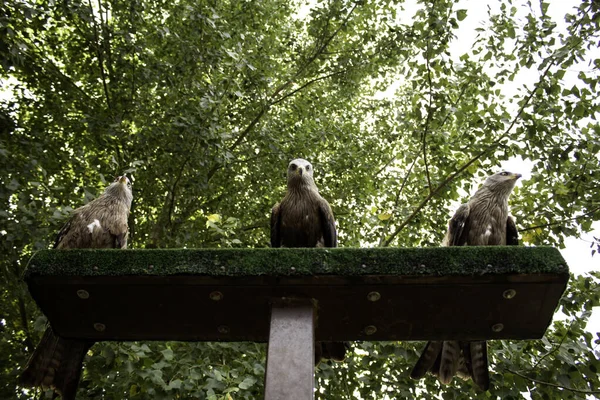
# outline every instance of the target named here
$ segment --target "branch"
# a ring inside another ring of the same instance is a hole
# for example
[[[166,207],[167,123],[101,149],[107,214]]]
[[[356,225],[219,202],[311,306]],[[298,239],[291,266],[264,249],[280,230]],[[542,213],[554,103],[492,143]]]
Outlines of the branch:
[[[429,194],[416,208],[399,226],[384,244],[385,247],[389,246],[391,242],[405,227],[437,193],[467,168],[482,157],[490,152],[497,147],[501,145],[501,141],[507,136],[520,118],[525,109],[529,104],[535,93],[544,81],[544,79],[557,60],[555,59],[549,63],[536,84],[529,94],[524,100],[519,110],[509,125],[501,135],[484,150],[470,160],[458,170],[445,179],[441,184],[432,191]]]
[[[324,42],[317,50],[312,57],[310,57],[306,63],[301,67],[295,75],[296,78],[301,75],[307,67],[319,57],[326,49],[333,39],[347,23],[350,17],[359,4],[361,2],[356,2],[353,8],[352,8],[338,28],[334,31],[332,35],[324,41]]]
[[[523,232],[533,230],[540,228],[550,227],[551,226],[560,225],[570,221],[576,220],[590,215],[595,213],[600,210],[600,206],[599,206],[581,215],[566,219],[559,221],[549,223],[535,226],[527,227],[529,228],[520,229],[520,232]]]
[[[398,206],[399,199],[402,192],[415,164],[419,157],[415,157],[404,178],[399,190],[397,191],[393,209],[394,208],[395,210]],[[392,219],[392,217],[386,221],[386,224],[384,228],[384,232],[382,233],[380,241],[378,246],[381,247],[384,245],[385,236],[389,228],[390,223]]]
[[[229,152],[235,150],[248,135],[261,119],[269,110],[271,106],[276,104],[314,83],[320,80],[325,79],[330,76],[325,76],[323,77],[316,78],[306,83],[299,88],[281,97],[278,100],[264,104],[259,112],[250,123],[242,132],[235,141],[229,148]],[[303,66],[298,69],[293,78],[288,80],[287,82],[280,86],[268,97],[272,98],[289,86],[293,84],[294,80],[302,74],[310,64],[316,60],[326,49],[333,39],[347,23],[352,13],[357,7],[359,3],[356,3],[352,9],[347,15],[342,23],[336,30],[317,50],[314,54]],[[207,175],[207,181],[209,181],[222,166],[218,161],[209,171]]]
[[[88,0],[89,7],[91,15],[91,21],[93,29],[95,44],[98,60],[103,87],[108,109],[111,109],[111,105],[109,95],[104,68],[104,64],[103,59],[102,52],[100,48],[99,37],[97,26],[93,9],[91,2],[91,0]],[[101,9],[99,12],[101,13]]]
[[[596,394],[600,394],[600,391],[596,391],[584,390],[563,386],[556,384],[548,382],[543,381],[529,377],[516,371],[506,368],[504,370],[514,374],[538,384],[557,388],[573,392],[587,395]]]
[[[572,320],[569,325],[569,326],[567,330],[558,344],[554,344],[552,349],[545,354],[537,360],[535,364],[533,365],[532,369],[534,369],[547,357],[553,354],[560,349],[565,340],[568,335],[575,320]]]
[[[269,104],[274,105],[279,103],[291,96],[302,90],[316,82],[327,79],[340,74],[344,73],[348,71],[348,68],[340,71],[336,71],[327,75],[321,76],[313,79],[307,82],[298,88],[284,95],[275,101]]]
[[[430,128],[430,124],[433,117],[432,112],[433,107],[432,104],[433,100],[432,91],[432,80],[431,76],[432,74],[430,66],[430,57],[429,50],[430,44],[428,39],[427,42],[426,59],[427,79],[429,88],[428,92],[429,96],[428,97],[427,116],[423,130],[422,135],[422,149],[426,175],[429,192],[431,193],[432,189],[427,156],[426,136]]]
[[[384,247],[389,246],[391,242],[402,230],[420,211],[436,194],[456,177],[480,158],[486,154],[492,149],[496,147],[495,145],[491,145],[491,146],[481,152],[474,157],[459,169],[448,177],[430,193],[400,225],[384,243]]]

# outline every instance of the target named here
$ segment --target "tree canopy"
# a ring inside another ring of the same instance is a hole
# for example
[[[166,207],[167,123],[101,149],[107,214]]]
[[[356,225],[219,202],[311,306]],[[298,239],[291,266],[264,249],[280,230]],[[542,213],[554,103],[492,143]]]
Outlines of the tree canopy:
[[[134,200],[130,220],[130,248],[267,247],[270,209],[284,194],[286,163],[300,156],[312,162],[319,191],[331,203],[338,225],[340,246],[439,246],[453,207],[503,161],[516,157],[532,161],[532,175],[511,196],[511,209],[526,245],[562,245],[565,238],[590,230],[592,222],[600,220],[600,127],[596,119],[600,108],[596,93],[599,77],[600,4],[587,0],[576,2],[561,22],[551,18],[548,1],[493,2],[465,54],[456,54],[457,33],[472,11],[456,1],[416,2],[330,0],[306,3],[285,0],[242,1],[182,0],[177,1],[111,0],[56,2],[6,0],[0,7],[0,74],[3,95],[0,104],[0,199],[1,274],[0,309],[0,398],[32,398],[16,386],[16,376],[37,343],[45,323],[20,278],[32,252],[48,247],[70,211],[96,197],[113,176],[127,172],[134,177]],[[490,353],[493,390],[478,393],[471,382],[457,381],[442,387],[432,377],[417,383],[407,377],[423,344],[402,342],[360,342],[345,363],[322,363],[316,372],[319,399],[426,398],[492,398],[581,398],[600,391],[598,338],[585,329],[592,308],[599,304],[598,274],[573,277],[548,332],[542,340],[492,342]],[[252,343],[167,343],[103,343],[93,346],[80,386],[80,399],[153,398],[243,399],[262,398],[265,345]]]

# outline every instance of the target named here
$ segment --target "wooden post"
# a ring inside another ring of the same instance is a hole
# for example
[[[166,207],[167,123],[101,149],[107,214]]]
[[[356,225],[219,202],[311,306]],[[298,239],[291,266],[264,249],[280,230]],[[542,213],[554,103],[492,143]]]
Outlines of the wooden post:
[[[276,302],[272,305],[271,312],[270,330],[268,346],[265,391],[265,400],[314,400],[314,316],[315,310],[311,300],[286,300]]]

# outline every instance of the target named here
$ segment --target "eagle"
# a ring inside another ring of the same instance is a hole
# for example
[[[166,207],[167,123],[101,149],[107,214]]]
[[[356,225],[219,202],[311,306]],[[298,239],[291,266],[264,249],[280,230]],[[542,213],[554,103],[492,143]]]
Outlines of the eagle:
[[[287,191],[283,199],[272,208],[271,215],[271,247],[275,248],[284,247],[299,247],[303,248],[322,247],[337,247],[337,235],[333,213],[329,203],[321,196],[313,178],[313,167],[309,162],[303,159],[294,159],[289,163],[287,171]],[[343,361],[348,344],[341,342],[318,342],[315,346],[315,363],[319,362],[321,358]]]
[[[123,249],[127,248],[128,218],[133,197],[131,181],[124,175],[116,178],[98,198],[75,210],[57,235],[54,245],[54,249],[97,248],[116,248]],[[55,334],[49,325],[42,338],[19,378],[19,382],[22,386],[33,387],[51,388],[65,400],[75,399],[76,392],[81,374],[83,358],[94,342],[92,341],[61,338]]]
[[[489,176],[483,184],[467,203],[461,205],[450,220],[447,232],[442,242],[442,246],[465,246],[518,245],[518,232],[514,221],[508,214],[508,199],[517,181],[523,175],[506,171],[502,171]],[[426,346],[411,373],[412,378],[420,380],[428,371],[437,376],[441,383],[448,384],[456,374],[465,379],[472,378],[476,385],[484,391],[489,389],[489,379],[486,341],[429,341]]]

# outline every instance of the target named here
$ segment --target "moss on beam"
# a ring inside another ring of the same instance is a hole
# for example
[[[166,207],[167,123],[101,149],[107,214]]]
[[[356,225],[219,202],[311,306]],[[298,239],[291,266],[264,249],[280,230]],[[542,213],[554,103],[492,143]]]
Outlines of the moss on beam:
[[[342,275],[346,276],[367,275],[450,276],[465,276],[491,274],[538,273],[568,274],[568,267],[557,249],[549,247],[495,247],[382,248],[288,249],[154,249],[122,250],[93,249],[77,250],[42,250],[32,256],[25,274],[25,279],[36,275],[51,276],[111,276],[138,275],[159,276],[185,274],[220,276],[261,276]]]

